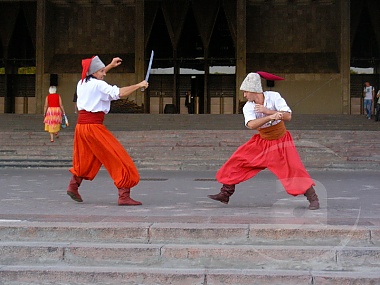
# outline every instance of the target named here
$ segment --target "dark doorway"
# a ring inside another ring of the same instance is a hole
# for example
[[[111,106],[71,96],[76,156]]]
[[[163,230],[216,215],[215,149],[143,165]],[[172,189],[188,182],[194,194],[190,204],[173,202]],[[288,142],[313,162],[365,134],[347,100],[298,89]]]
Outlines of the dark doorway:
[[[237,4],[233,0],[226,6],[220,1],[207,2],[205,7],[200,1],[180,0],[182,1],[148,1],[145,6],[146,14],[150,16],[145,20],[148,36],[146,54],[149,54],[151,50],[155,50],[155,60],[153,64],[154,76],[158,76],[162,79],[172,76],[171,82],[173,87],[171,92],[160,92],[160,86],[153,85],[156,80],[157,85],[161,80],[151,79],[148,98],[145,106],[150,106],[150,110],[157,110],[150,104],[156,104],[155,96],[161,96],[163,101],[172,99],[172,103],[176,105],[177,112],[188,112],[183,107],[184,95],[191,85],[191,90],[197,98],[199,114],[211,113],[211,93],[223,93],[210,90],[210,76],[223,75],[235,76],[235,70],[231,71],[231,67],[235,68],[236,62],[235,42],[230,29],[236,25],[233,11],[228,18],[224,7],[233,7]],[[235,86],[228,86],[228,90],[235,90]],[[191,83],[185,80],[185,78],[191,79]],[[162,87],[167,84],[161,82]],[[235,92],[232,96],[236,97]]]
[[[4,103],[4,113],[15,113],[15,90],[17,79],[17,75],[10,74],[8,75],[7,76],[6,93]]]
[[[17,18],[14,27],[12,35],[9,43],[7,55],[4,59],[5,73],[5,80],[6,90],[4,104],[4,113],[15,113],[16,106],[16,97],[22,97],[25,99],[20,101],[27,105],[27,97],[34,97],[35,83],[34,79],[35,69],[35,54],[36,54],[30,32],[30,28],[24,11],[28,6],[21,5],[19,9]],[[22,109],[27,111],[24,105]]]
[[[204,75],[195,75],[191,77],[191,93],[195,100],[195,104],[194,109],[195,114],[204,114]]]
[[[361,11],[352,10],[351,14],[352,13],[361,13],[358,15],[352,15],[353,18],[358,17],[359,19],[357,26],[356,31],[353,36],[352,46],[351,51],[351,66],[356,67],[365,68],[372,67],[376,68],[380,61],[379,44],[376,37],[375,28],[376,25],[369,12],[368,4],[364,1],[359,1],[360,4],[356,3],[357,0],[352,2],[352,5],[356,4],[357,7],[361,7]]]
[[[148,42],[146,52],[145,50],[146,66],[148,64],[152,50],[154,50],[154,60],[152,64],[152,69],[156,70],[162,70],[162,75],[157,72],[149,77],[149,81],[150,87],[146,90],[145,103],[145,113],[163,113],[165,107],[166,101],[173,97],[173,74],[175,73],[168,71],[174,67],[173,58],[173,50],[170,38],[161,7],[157,3],[153,3],[151,9],[146,10],[154,19]]]
[[[380,1],[358,0],[351,0],[351,16],[350,14],[351,24],[351,61],[350,65],[352,69],[350,80],[350,96],[351,114],[364,114],[363,105],[363,92],[364,82],[368,81],[375,89],[376,94],[380,87],[379,85],[380,79],[379,73],[380,71],[380,44],[378,40],[379,36],[379,32],[378,28],[379,24],[379,17],[377,12],[380,8]],[[374,109],[377,104],[373,104]]]

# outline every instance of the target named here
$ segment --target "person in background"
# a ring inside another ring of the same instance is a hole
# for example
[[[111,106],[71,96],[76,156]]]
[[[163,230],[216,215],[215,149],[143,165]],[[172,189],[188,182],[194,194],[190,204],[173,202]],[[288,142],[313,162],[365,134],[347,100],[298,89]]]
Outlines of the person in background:
[[[60,95],[56,93],[57,91],[56,86],[49,86],[49,95],[46,97],[44,107],[44,117],[45,131],[49,132],[50,136],[50,141],[54,143],[54,135],[57,139],[59,136],[59,132],[61,128],[62,117],[65,113],[65,112]]]
[[[110,64],[105,66],[98,56],[82,60],[82,78],[77,85],[77,107],[79,112],[74,135],[73,165],[70,170],[72,176],[67,189],[67,194],[74,200],[78,202],[83,202],[82,198],[78,190],[83,180],[93,180],[97,174],[102,164],[110,175],[118,189],[118,205],[124,205],[128,206],[141,205],[141,202],[134,200],[130,197],[130,189],[139,183],[140,177],[137,169],[133,161],[121,144],[103,124],[105,115],[110,111],[111,101],[120,99],[128,96],[137,90],[148,87],[148,82],[144,80],[137,84],[120,88],[114,85],[110,85],[103,80],[109,70],[120,65],[122,61],[119,57],[114,58]],[[126,122],[122,121],[119,123],[123,124]]]
[[[250,140],[238,148],[216,174],[216,178],[219,183],[223,184],[218,194],[207,196],[210,198],[228,205],[229,198],[235,191],[235,185],[247,180],[253,177],[263,170],[267,168],[276,175],[288,194],[295,196],[304,194],[309,202],[309,209],[314,210],[319,209],[319,199],[313,187],[315,184],[309,175],[304,166],[295,147],[293,139],[289,131],[286,130],[284,121],[291,121],[291,111],[286,102],[278,92],[270,91],[263,92],[260,75],[257,73],[249,73],[242,83],[240,88],[244,93],[244,97],[248,100],[243,108],[246,127],[253,130],[258,130],[259,134],[254,134]]]
[[[366,83],[365,81],[365,86],[363,91],[364,101],[364,110],[366,114],[368,119],[371,119],[372,109],[375,93],[375,91],[374,87],[372,87],[368,81]]]
[[[380,111],[380,89],[379,89],[376,96],[377,101],[376,108],[376,112],[375,121],[379,121]]]
[[[185,105],[188,109],[188,114],[194,114],[194,97],[192,95],[190,90],[189,89],[186,93],[185,101]]]
[[[77,107],[77,95],[76,90],[73,97],[74,108],[74,112],[76,115],[78,110]]]

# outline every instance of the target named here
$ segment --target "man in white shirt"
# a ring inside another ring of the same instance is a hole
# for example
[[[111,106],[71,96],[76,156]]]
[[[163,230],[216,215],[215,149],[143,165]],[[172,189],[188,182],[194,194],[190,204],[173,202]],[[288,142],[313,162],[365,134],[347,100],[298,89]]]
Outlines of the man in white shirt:
[[[375,93],[374,87],[372,87],[368,81],[366,83],[365,81],[365,86],[363,91],[364,101],[364,109],[366,113],[368,119],[371,119],[372,109],[372,102],[374,101],[374,97]]]
[[[263,92],[262,88],[260,75],[257,73],[250,73],[243,82],[240,88],[242,90],[247,101],[243,108],[246,127],[250,129],[256,129],[260,132],[252,136],[250,140],[238,148],[225,164],[219,169],[216,175],[217,181],[223,184],[219,194],[212,195],[208,195],[209,198],[228,204],[229,198],[235,191],[235,185],[247,180],[253,177],[261,171],[267,168],[277,176],[288,194],[295,196],[302,194],[306,196],[309,202],[309,209],[314,210],[319,209],[319,202],[318,197],[313,187],[315,184],[307,172],[299,156],[294,144],[291,134],[286,130],[284,121],[291,121],[291,111],[286,102],[278,92],[270,91]]]

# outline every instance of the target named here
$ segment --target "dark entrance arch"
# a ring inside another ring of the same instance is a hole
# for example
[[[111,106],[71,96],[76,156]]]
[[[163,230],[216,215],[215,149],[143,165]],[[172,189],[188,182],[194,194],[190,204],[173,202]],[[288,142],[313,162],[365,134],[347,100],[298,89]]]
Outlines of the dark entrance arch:
[[[359,0],[350,0],[351,10],[351,67],[366,68],[373,68],[373,74],[351,74],[350,86],[351,106],[351,114],[363,114],[363,90],[365,81],[369,81],[371,86],[375,87],[376,91],[380,90],[380,31],[378,28],[380,24],[380,20],[377,12],[380,8],[380,4],[379,1]],[[373,113],[375,113],[375,108],[376,104],[373,104]]]
[[[14,17],[15,21],[6,21],[6,25],[2,26],[2,65],[4,72],[0,80],[0,84],[4,86],[2,96],[4,96],[4,113],[16,113],[17,101],[19,104],[19,112],[27,113],[28,101],[28,97],[35,97],[35,57],[36,59],[35,45],[36,3],[17,3],[13,5],[7,5],[0,13],[0,17]]]
[[[235,90],[235,72],[234,68],[236,63],[235,50],[235,44],[236,40],[233,31],[236,24],[236,10],[236,1],[211,0],[206,2],[197,0],[180,0],[178,1],[146,1],[145,6],[145,23],[147,44],[145,53],[147,61],[151,50],[155,50],[155,60],[153,64],[155,72],[150,79],[150,87],[146,97],[145,104],[148,112],[162,113],[165,106],[168,102],[175,105],[176,113],[186,113],[184,106],[186,91],[191,90],[198,103],[196,110],[200,113],[218,113],[224,108],[214,108],[213,105],[223,102],[216,97],[225,96],[223,92],[213,90],[218,81],[227,82],[232,86],[227,86],[227,90]],[[223,101],[232,103],[231,111],[235,110],[235,91],[224,93],[233,98],[229,101]],[[230,67],[226,75],[224,67]],[[225,81],[226,76],[231,78]],[[224,7],[228,3],[228,8]]]

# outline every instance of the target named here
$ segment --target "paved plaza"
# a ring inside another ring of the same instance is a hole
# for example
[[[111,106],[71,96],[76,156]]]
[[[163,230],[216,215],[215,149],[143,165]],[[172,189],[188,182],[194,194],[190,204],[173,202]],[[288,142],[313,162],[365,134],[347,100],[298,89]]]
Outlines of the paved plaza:
[[[291,224],[380,226],[380,188],[378,172],[343,171],[339,172],[314,171],[310,173],[316,183],[316,189],[321,202],[321,209],[314,211],[307,210],[308,202],[304,196],[293,197],[286,193],[274,175],[268,171],[263,171],[253,178],[237,186],[235,194],[231,198],[229,206],[209,199],[207,195],[219,192],[220,185],[215,179],[215,172],[177,171],[141,171],[141,182],[131,190],[133,199],[141,200],[144,205],[135,207],[117,207],[117,190],[107,172],[102,168],[93,181],[84,181],[79,190],[85,202],[81,203],[74,202],[66,194],[66,188],[71,175],[67,169],[30,169],[2,168],[0,172],[0,219],[4,221],[11,220],[57,222],[140,222],[159,222],[218,223],[231,224]]]

